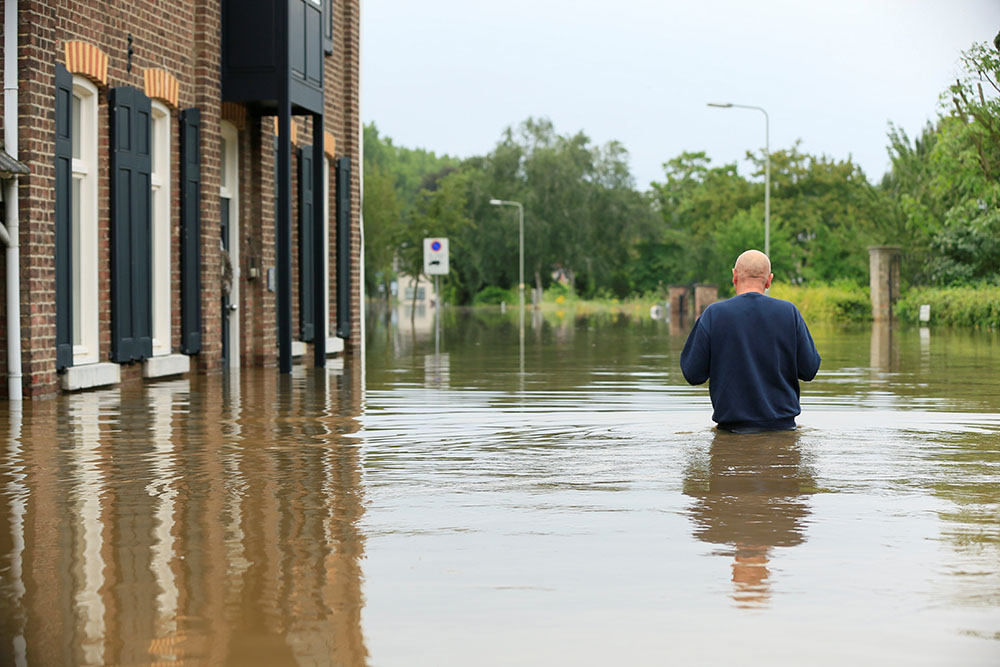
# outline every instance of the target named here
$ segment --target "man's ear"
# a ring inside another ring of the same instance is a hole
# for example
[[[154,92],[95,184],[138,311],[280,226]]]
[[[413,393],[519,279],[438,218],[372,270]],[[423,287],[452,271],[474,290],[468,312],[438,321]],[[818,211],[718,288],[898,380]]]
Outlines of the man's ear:
[[[737,272],[735,268],[732,271],[732,282],[735,287],[737,283]]]
[[[770,273],[765,284],[764,288],[766,291],[770,287],[774,277],[774,273]]]

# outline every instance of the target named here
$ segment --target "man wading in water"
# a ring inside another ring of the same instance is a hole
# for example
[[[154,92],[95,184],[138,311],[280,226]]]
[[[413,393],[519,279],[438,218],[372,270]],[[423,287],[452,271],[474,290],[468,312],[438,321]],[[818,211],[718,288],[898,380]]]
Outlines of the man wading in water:
[[[687,339],[680,360],[683,375],[690,384],[697,385],[709,380],[710,395],[714,411],[712,419],[723,429],[738,433],[795,429],[795,416],[801,413],[799,380],[810,381],[816,376],[821,360],[807,327],[796,306],[789,302],[772,298],[765,294],[773,279],[768,257],[758,250],[747,250],[739,256],[734,267],[732,280],[736,297],[710,305],[697,320]]]

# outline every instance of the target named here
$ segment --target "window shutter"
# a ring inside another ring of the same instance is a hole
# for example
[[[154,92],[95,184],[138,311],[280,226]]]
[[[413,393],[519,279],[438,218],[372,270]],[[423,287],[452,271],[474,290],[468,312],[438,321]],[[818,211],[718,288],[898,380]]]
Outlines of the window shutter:
[[[55,244],[56,366],[58,371],[73,365],[72,246],[72,127],[71,121],[73,86],[72,76],[62,64],[56,64],[55,197]]]
[[[200,240],[201,233],[200,172],[200,129],[201,123],[200,108],[189,108],[180,112],[180,143],[181,219],[181,253],[182,351],[191,356],[201,351],[201,273]]]
[[[336,244],[337,266],[336,270],[337,282],[337,336],[346,339],[350,337],[351,327],[351,236],[350,232],[351,168],[350,157],[345,156],[338,159],[336,165]]]
[[[298,247],[299,279],[299,302],[300,340],[309,342],[314,338],[314,281],[313,262],[314,192],[313,153],[312,146],[304,146],[299,151],[299,172],[298,176],[299,192]]]
[[[145,359],[152,354],[151,317],[151,168],[150,135],[151,106],[149,99],[139,90],[129,85],[112,89],[109,96],[111,111],[111,238],[112,360],[122,363]]]

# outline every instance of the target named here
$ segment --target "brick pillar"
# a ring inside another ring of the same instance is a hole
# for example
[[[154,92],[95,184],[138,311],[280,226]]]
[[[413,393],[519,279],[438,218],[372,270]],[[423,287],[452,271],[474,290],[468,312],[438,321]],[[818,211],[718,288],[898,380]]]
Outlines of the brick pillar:
[[[901,246],[870,246],[868,250],[870,255],[870,295],[873,320],[877,322],[892,320],[892,305],[900,294],[900,280]]]
[[[690,287],[686,285],[672,285],[668,287],[669,303],[669,329],[670,335],[686,335],[689,317],[691,300],[690,295]]]
[[[681,317],[685,317],[690,310],[690,287],[686,285],[672,285],[668,287],[671,318]]]
[[[221,63],[221,4],[213,0],[197,0],[194,4],[194,21],[193,41],[194,105],[201,109],[202,119],[201,142],[201,218],[202,352],[191,358],[192,370],[197,366],[200,372],[221,370],[222,335],[221,326],[222,261],[220,241],[221,213],[219,191],[221,176],[220,130],[221,112],[221,83],[219,74]],[[231,354],[238,360],[241,356],[242,350],[232,350]],[[244,348],[245,342],[241,336],[240,348]]]
[[[717,301],[718,292],[716,284],[696,284],[694,292],[695,312],[697,316],[700,316],[708,306]]]

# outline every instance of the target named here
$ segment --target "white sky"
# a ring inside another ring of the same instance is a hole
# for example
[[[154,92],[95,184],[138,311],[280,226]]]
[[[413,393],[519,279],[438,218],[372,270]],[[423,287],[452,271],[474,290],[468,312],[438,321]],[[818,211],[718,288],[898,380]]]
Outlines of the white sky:
[[[913,136],[937,112],[939,95],[959,72],[958,55],[975,41],[991,42],[1000,29],[1000,0],[705,0],[686,2],[663,0],[505,0],[362,0],[361,71],[362,117],[400,145],[463,157],[486,154],[494,147],[504,128],[532,116],[550,118],[561,135],[584,131],[595,144],[619,139],[630,153],[630,165],[639,189],[663,177],[662,163],[685,150],[705,150],[715,165],[739,160],[741,173],[750,173],[744,152],[764,147],[764,117],[757,111],[705,107],[711,101],[763,106],[770,115],[770,149],[788,148],[799,138],[804,151],[845,160],[850,154],[874,183],[888,167],[886,132],[890,120]]]

